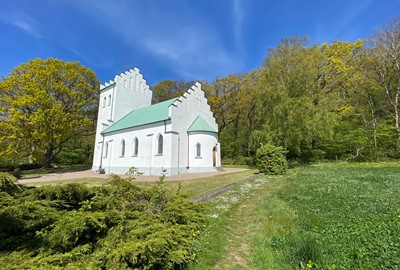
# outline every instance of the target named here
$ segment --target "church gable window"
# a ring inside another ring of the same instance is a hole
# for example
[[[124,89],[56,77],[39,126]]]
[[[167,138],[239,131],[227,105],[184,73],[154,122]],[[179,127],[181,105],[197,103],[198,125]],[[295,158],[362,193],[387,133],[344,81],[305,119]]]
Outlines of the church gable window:
[[[138,149],[139,145],[138,138],[135,137],[134,140],[133,147],[134,145],[133,152],[133,156],[138,156]]]
[[[106,105],[106,97],[104,97],[103,102],[103,109]]]
[[[202,144],[198,143],[196,145],[196,158],[201,158],[201,145]]]
[[[111,103],[111,97],[113,96],[109,95],[108,103],[108,107]]]
[[[158,149],[157,154],[159,155],[163,155],[163,136],[160,134],[158,138]]]
[[[125,141],[123,138],[121,141],[121,153],[120,157],[124,157],[125,155]]]

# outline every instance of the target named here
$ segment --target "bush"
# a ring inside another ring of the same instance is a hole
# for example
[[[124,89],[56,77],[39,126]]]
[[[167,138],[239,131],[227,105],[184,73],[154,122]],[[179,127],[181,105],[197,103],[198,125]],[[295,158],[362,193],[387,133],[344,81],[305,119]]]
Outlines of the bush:
[[[15,177],[11,174],[10,173],[0,172],[0,192],[5,192],[10,194],[20,190],[21,189],[17,183],[17,181]]]
[[[97,212],[84,212],[72,211],[62,216],[63,217],[53,224],[54,227],[47,233],[46,231],[42,232],[45,236],[44,238],[51,247],[64,252],[68,251],[77,246],[95,241],[106,233],[108,229],[106,223],[105,213]]]
[[[195,245],[198,241],[194,232],[199,233],[205,220],[204,210],[201,205],[190,201],[179,193],[171,194],[165,187],[163,181],[165,176],[161,177],[159,183],[151,190],[145,190],[135,186],[132,182],[113,175],[110,184],[99,187],[91,187],[75,184],[34,188],[14,194],[0,192],[0,251],[9,251],[0,257],[0,263],[4,269],[81,269],[182,269],[195,259]]]
[[[266,144],[257,150],[256,158],[257,162],[257,166],[261,172],[267,174],[271,174],[276,175],[285,174],[288,167],[287,161],[285,157],[286,151],[281,147],[277,147],[270,144]]]
[[[41,200],[54,201],[58,203],[62,208],[71,209],[79,209],[84,201],[89,200],[95,195],[93,190],[82,184],[72,183],[68,183],[70,184],[55,186],[45,186],[33,189],[26,194],[35,200]]]

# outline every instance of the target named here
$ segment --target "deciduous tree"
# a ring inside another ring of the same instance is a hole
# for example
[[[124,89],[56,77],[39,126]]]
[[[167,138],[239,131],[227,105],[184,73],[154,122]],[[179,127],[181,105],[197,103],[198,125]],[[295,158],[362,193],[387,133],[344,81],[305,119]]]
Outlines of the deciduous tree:
[[[0,81],[0,110],[2,114],[0,118],[0,136],[1,154],[16,156],[26,156],[42,153],[43,167],[49,167],[54,158],[62,149],[65,142],[78,135],[87,134],[94,130],[95,119],[97,108],[99,83],[94,72],[76,62],[66,62],[56,59],[50,58],[45,60],[39,59],[32,60],[13,69],[9,75]]]

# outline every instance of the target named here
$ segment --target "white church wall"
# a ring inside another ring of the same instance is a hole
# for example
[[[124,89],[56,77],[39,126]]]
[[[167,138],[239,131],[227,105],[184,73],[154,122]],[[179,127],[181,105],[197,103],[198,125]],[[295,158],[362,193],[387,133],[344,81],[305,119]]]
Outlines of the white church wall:
[[[135,68],[120,74],[115,77],[114,81],[110,81],[100,86],[100,94],[98,118],[98,122],[96,130],[96,135],[94,153],[92,170],[96,170],[100,167],[102,147],[102,141],[103,139],[100,133],[121,118],[133,110],[151,105],[152,92],[144,79],[142,74],[140,74],[139,69],[135,67]]]
[[[171,130],[179,133],[180,145],[179,150],[180,148],[180,171],[190,171],[192,167],[204,168],[201,170],[213,170],[212,159],[202,161],[210,165],[206,168],[202,163],[191,163],[188,155],[191,148],[189,144],[187,130],[199,115],[217,131],[218,127],[203,92],[199,83],[197,83],[191,88],[185,94],[176,101],[173,104],[170,108],[170,112],[172,121]],[[218,143],[218,135],[215,133],[215,143]],[[220,164],[220,156],[218,152],[217,160],[218,159],[217,164]],[[176,161],[172,163],[176,165]]]
[[[139,69],[135,67],[135,68],[120,74],[115,77],[116,86],[115,97],[115,104],[119,104],[116,106],[114,106],[114,112],[113,119],[115,122],[123,117],[132,111],[132,110],[137,109],[151,105],[152,92],[144,79],[142,74],[140,74]]]
[[[159,122],[144,126],[127,129],[105,134],[104,140],[109,143],[109,152],[107,154],[105,158],[103,153],[102,167],[108,173],[125,174],[132,165],[140,170],[139,171],[147,175],[160,175],[163,168],[170,170],[171,164],[170,158],[172,150],[171,143],[171,134],[164,134],[165,129],[164,122]],[[159,135],[163,136],[163,151],[162,155],[158,154],[158,139]],[[137,155],[134,155],[134,139],[138,138],[138,151]],[[122,150],[121,143],[123,139],[125,142],[125,152],[122,156]]]
[[[93,169],[98,169],[100,165],[100,156],[102,151],[101,146],[102,148],[102,137],[100,133],[106,128],[114,122],[111,121],[112,117],[113,104],[112,99],[114,98],[115,84],[113,81],[112,84],[107,83],[104,87],[102,84],[99,97],[98,120],[96,130],[95,145],[94,150],[93,165]]]
[[[206,132],[191,132],[189,136],[189,172],[202,172],[209,171],[213,167],[219,167],[220,165],[218,159],[218,137],[216,133]],[[197,145],[200,145],[200,155],[198,156]],[[214,159],[214,154],[215,156],[215,162]]]

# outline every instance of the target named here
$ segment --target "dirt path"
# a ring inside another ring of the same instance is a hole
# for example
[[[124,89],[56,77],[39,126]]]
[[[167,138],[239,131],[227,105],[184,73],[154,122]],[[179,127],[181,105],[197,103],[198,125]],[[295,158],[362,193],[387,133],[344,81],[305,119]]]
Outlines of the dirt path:
[[[37,178],[21,179],[17,182],[21,184],[37,183],[41,182],[58,181],[75,179],[86,178],[99,178],[106,179],[111,175],[101,174],[97,174],[91,170],[84,170],[86,171],[68,172],[67,173],[51,174],[47,175]],[[216,175],[232,173],[244,171],[249,169],[239,168],[224,168],[222,172],[195,173],[175,175],[176,176],[167,176],[166,181],[180,181],[197,179],[211,177]],[[135,176],[136,181],[147,182],[153,182],[158,180],[160,178],[157,176],[145,176]]]

